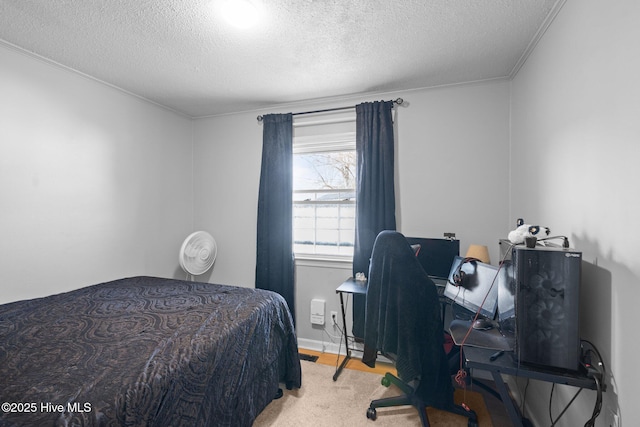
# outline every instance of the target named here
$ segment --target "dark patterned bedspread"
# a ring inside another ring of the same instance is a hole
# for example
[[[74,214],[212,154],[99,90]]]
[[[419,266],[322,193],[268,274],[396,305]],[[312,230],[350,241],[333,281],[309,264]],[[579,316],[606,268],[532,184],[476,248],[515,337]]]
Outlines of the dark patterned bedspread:
[[[143,426],[250,426],[257,415],[276,395],[280,381],[290,387],[300,387],[301,378],[296,339],[290,314],[283,298],[272,292],[256,289],[146,277],[135,277],[96,285],[44,298],[15,302],[0,306],[0,426],[98,425]]]

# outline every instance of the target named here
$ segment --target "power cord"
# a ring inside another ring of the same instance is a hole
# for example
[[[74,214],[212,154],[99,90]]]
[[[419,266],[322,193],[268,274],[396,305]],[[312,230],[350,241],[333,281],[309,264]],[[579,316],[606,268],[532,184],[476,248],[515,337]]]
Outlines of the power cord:
[[[596,400],[592,414],[590,419],[585,423],[584,427],[594,427],[596,418],[599,416],[602,408],[602,394],[604,390],[604,386],[603,382],[606,372],[606,368],[602,358],[597,348],[590,342],[586,340],[581,340],[581,346],[583,350],[582,359],[582,363],[587,372],[587,376],[594,379],[596,386]],[[554,421],[551,412],[551,405],[555,384],[553,384],[549,401],[549,415],[552,423],[550,427],[554,427],[570,406],[581,392],[583,388],[579,389]],[[591,357],[594,353],[598,360],[595,366],[592,362]],[[584,349],[585,343],[590,348]]]
[[[568,237],[564,236],[549,236],[551,237],[538,238],[537,241],[543,241],[555,239],[563,239],[562,247],[565,248],[569,248],[570,246]]]
[[[604,390],[604,380],[606,377],[606,367],[599,351],[594,344],[587,340],[581,340],[582,345],[586,344],[589,347],[583,357],[583,361],[587,370],[587,375],[592,377],[596,384],[597,394],[591,418],[585,423],[585,427],[593,427],[595,424],[595,420],[601,412],[602,406],[602,393]],[[598,358],[597,364],[594,365],[591,358],[594,353]]]

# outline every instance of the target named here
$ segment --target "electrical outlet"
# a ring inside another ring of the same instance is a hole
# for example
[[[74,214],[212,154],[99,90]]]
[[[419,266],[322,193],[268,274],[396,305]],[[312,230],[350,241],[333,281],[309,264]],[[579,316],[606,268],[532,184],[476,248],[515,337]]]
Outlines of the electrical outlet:
[[[331,321],[333,326],[337,326],[338,324],[338,312],[336,311],[331,311],[330,313],[331,317]]]

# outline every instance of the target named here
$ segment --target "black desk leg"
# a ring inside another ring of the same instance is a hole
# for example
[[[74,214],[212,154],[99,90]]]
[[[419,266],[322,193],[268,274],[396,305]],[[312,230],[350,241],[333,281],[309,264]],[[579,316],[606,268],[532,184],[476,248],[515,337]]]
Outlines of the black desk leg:
[[[333,381],[336,381],[342,371],[351,357],[351,352],[348,345],[348,335],[346,329],[346,317],[344,303],[343,298],[343,294],[344,293],[340,292],[340,298],[342,321],[343,326],[342,331],[342,335],[344,336],[345,350],[345,358],[337,369],[333,377]],[[339,358],[339,352],[337,356]]]
[[[499,392],[508,414],[514,426],[515,427],[523,427],[522,418],[519,410],[515,405],[504,382],[500,372],[496,371],[491,371],[496,387]]]

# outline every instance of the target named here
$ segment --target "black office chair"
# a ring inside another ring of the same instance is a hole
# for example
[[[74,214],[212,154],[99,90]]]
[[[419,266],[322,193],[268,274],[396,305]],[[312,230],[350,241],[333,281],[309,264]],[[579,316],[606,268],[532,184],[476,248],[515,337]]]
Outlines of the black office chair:
[[[478,426],[476,413],[455,404],[453,398],[453,388],[448,359],[443,346],[444,341],[439,300],[435,285],[423,270],[404,236],[394,231],[383,231],[378,235],[374,244],[369,271],[366,304],[363,363],[374,367],[378,351],[394,361],[399,376],[386,373],[382,380],[383,385],[395,384],[404,394],[400,396],[372,401],[366,413],[368,419],[376,420],[377,416],[376,408],[411,405],[417,409],[423,426],[429,426],[426,406],[433,407],[468,417],[468,426]]]

